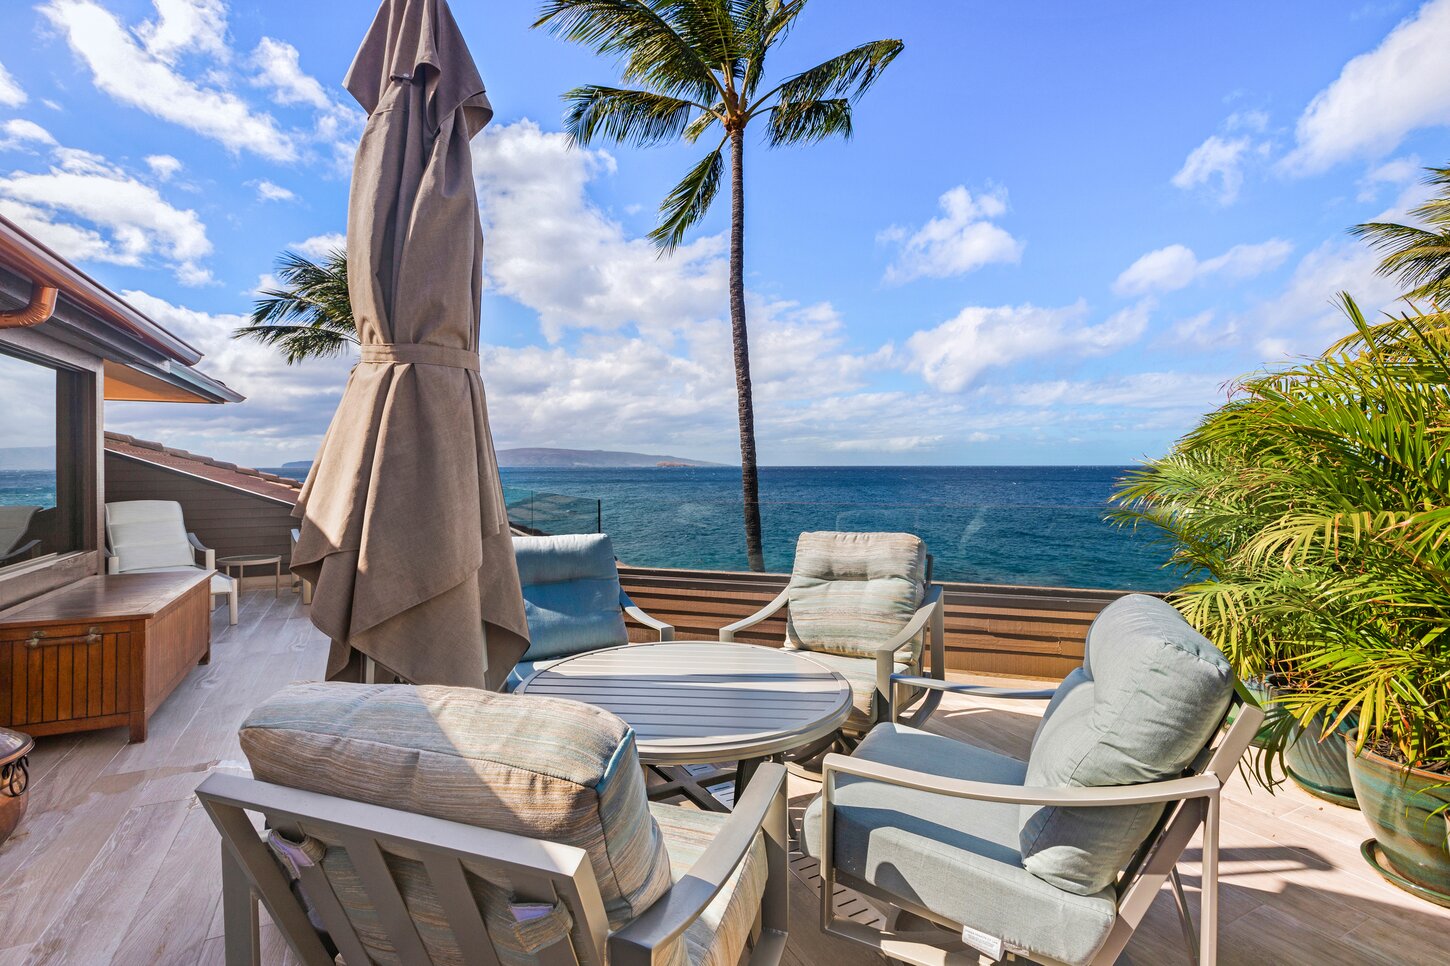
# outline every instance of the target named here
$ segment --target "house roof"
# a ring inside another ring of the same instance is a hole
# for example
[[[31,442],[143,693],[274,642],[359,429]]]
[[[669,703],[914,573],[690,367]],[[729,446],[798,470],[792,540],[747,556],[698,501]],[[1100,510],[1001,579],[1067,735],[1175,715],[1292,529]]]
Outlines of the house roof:
[[[120,433],[105,432],[105,448],[108,453],[147,463],[162,469],[200,479],[289,505],[295,505],[302,486],[301,482],[275,474],[214,459]]]
[[[245,397],[194,367],[203,358],[200,351],[155,322],[8,219],[0,215],[0,311],[25,305],[35,291],[49,287],[60,293],[52,316],[36,325],[36,330],[83,348],[107,362],[106,399],[220,403],[241,401]]]

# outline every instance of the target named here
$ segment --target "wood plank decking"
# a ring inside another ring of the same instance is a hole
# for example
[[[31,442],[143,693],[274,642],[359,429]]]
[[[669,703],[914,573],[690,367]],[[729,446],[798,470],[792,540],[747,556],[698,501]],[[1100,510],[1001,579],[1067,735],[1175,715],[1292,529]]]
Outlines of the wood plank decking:
[[[251,706],[290,681],[317,679],[323,668],[327,644],[312,627],[297,596],[258,591],[245,595],[240,625],[227,627],[224,608],[214,615],[212,664],[195,668],[153,719],[147,743],[127,746],[125,729],[40,739],[32,763],[32,799],[27,822],[0,850],[0,964],[209,964],[222,962],[217,836],[190,793],[210,769],[244,769],[235,728]],[[1450,962],[1450,912],[1420,902],[1381,881],[1358,857],[1366,826],[1359,815],[1288,789],[1271,796],[1239,784],[1224,811],[1222,958],[1224,964],[1350,964]],[[1008,702],[951,702],[938,711],[931,728],[1012,754],[1024,754],[1041,705],[1012,707]],[[820,935],[816,925],[814,896],[803,881],[793,880],[789,966],[864,966],[881,962],[862,948]],[[1176,919],[1165,893],[1131,946],[1128,959],[1139,965],[1186,963]],[[270,930],[264,963],[290,960],[275,930]],[[797,810],[807,803],[815,787],[803,781],[791,787]],[[1196,885],[1196,868],[1183,868],[1190,890]]]

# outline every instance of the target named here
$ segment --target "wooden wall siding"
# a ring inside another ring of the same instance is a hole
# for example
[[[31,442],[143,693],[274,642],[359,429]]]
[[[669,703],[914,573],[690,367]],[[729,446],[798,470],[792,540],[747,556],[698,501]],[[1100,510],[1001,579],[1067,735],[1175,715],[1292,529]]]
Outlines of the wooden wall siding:
[[[181,503],[187,528],[196,534],[202,543],[215,550],[218,557],[247,554],[278,554],[282,557],[284,576],[290,559],[290,530],[298,524],[291,517],[292,506],[202,479],[190,476],[107,451],[105,459],[105,493],[107,503],[134,500],[172,500]],[[268,568],[266,583],[270,586],[272,578]],[[248,575],[253,576],[263,571],[255,568]]]
[[[1059,680],[1081,663],[1086,630],[1099,610],[1127,592],[944,583],[948,667],[961,671]],[[652,569],[621,566],[622,587],[646,612],[675,625],[677,639],[714,639],[720,627],[753,613],[779,593],[787,581],[786,575]],[[756,643],[778,645],[784,637],[784,618],[774,616],[737,639]],[[631,625],[631,639],[644,640],[651,636],[643,626]]]

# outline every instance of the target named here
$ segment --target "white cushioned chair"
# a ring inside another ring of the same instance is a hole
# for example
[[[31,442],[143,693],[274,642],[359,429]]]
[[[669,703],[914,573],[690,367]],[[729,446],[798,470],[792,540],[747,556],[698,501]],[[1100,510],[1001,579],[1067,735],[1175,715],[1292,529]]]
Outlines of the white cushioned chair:
[[[1200,966],[1212,966],[1216,957],[1219,797],[1265,717],[1221,653],[1161,599],[1131,594],[1104,608],[1088,632],[1084,663],[1053,692],[1021,692],[910,677],[896,683],[969,695],[1050,698],[1026,762],[892,722],[875,727],[850,758],[832,754],[823,761],[824,793],[806,810],[801,847],[821,862],[822,894],[829,897],[837,883],[856,890],[897,916],[905,912],[941,929],[879,932],[838,918],[828,903],[821,905],[824,930],[870,945],[895,961],[939,965],[954,956],[1017,957],[1050,966],[1106,966],[1116,961],[1164,882],[1171,884],[1191,950]],[[1179,855],[1202,828],[1202,891],[1197,937],[1176,868]]]
[[[842,674],[853,687],[854,707],[839,736],[815,747],[801,750],[795,757],[808,760],[834,741],[849,749],[858,737],[889,716],[894,703],[899,717],[907,704],[912,723],[922,724],[937,704],[933,693],[914,688],[893,694],[892,674],[928,675],[936,679],[944,678],[944,619],[940,588],[930,582],[931,559],[920,537],[906,533],[808,532],[800,534],[789,585],[759,612],[719,630],[720,641],[729,641],[785,608],[787,613],[784,647],[807,652],[811,659]],[[930,660],[923,666],[925,643],[930,640]]]
[[[182,571],[196,569],[212,571],[211,590],[213,597],[224,596],[228,599],[229,622],[234,625],[238,623],[238,582],[231,577],[215,572],[215,551],[203,546],[195,534],[186,531],[181,505],[173,501],[125,501],[105,504],[105,522],[107,549],[107,572],[111,574]]]
[[[339,953],[347,964],[535,966],[736,966],[748,948],[750,966],[778,966],[786,943],[788,882],[785,771],[779,764],[762,765],[730,815],[648,802],[631,728],[613,714],[574,701],[433,686],[314,684],[285,688],[253,711],[240,730],[241,745],[255,778],[213,773],[196,791],[221,834],[226,963],[242,966],[259,954],[256,903],[260,899],[298,960],[307,966],[331,966]]]
[[[611,541],[606,534],[539,536],[514,537],[514,546],[530,635],[530,646],[508,678],[504,689],[512,691],[528,676],[572,655],[629,644],[625,614],[656,632],[660,641],[674,640],[674,627],[645,613],[622,591]]]

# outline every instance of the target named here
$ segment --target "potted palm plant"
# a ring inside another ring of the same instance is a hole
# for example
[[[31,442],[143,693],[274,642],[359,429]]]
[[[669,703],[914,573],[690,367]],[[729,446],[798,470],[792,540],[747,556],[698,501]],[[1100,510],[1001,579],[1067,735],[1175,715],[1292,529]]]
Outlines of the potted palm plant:
[[[1442,813],[1450,799],[1450,487],[1450,317],[1440,312],[1416,312],[1370,324],[1346,295],[1342,302],[1355,331],[1317,359],[1245,380],[1229,403],[1210,415],[1165,458],[1149,462],[1130,476],[1119,495],[1118,519],[1157,526],[1173,543],[1175,562],[1195,572],[1174,599],[1186,617],[1217,642],[1245,678],[1271,681],[1281,727],[1264,758],[1293,766],[1293,729],[1308,730],[1297,742],[1322,752],[1347,731],[1344,760],[1356,796],[1374,835],[1363,848],[1367,859],[1388,879],[1430,900],[1450,905],[1450,856]]]

